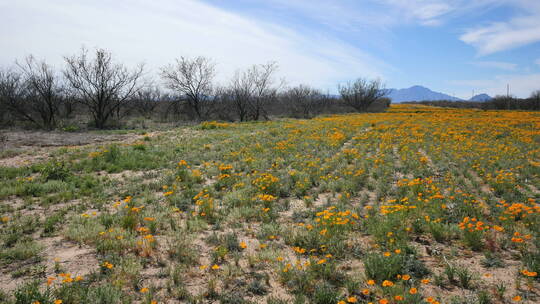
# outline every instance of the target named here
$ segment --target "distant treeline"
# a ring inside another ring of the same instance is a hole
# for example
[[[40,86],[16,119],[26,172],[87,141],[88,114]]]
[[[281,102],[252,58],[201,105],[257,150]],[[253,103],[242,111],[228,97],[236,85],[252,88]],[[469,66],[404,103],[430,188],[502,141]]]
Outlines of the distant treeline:
[[[403,102],[409,104],[418,104],[443,107],[462,108],[475,108],[487,110],[533,110],[537,111],[540,110],[540,90],[533,92],[529,98],[518,98],[510,96],[497,96],[488,101],[481,102],[465,101],[447,101],[443,100],[435,101]]]
[[[157,81],[145,73],[144,64],[131,69],[114,60],[111,52],[101,49],[90,52],[83,47],[79,54],[64,57],[65,67],[58,71],[44,61],[40,61],[29,55],[23,62],[16,62],[12,67],[0,68],[0,126],[32,127],[52,130],[87,127],[99,129],[124,126],[127,121],[137,120],[142,121],[172,122],[214,120],[237,121],[267,120],[277,116],[308,118],[325,113],[381,111],[390,106],[390,100],[384,97],[386,91],[379,80],[358,79],[338,86],[340,96],[332,96],[305,84],[289,88],[283,80],[276,80],[277,63],[255,64],[246,70],[238,70],[229,82],[223,85],[216,84],[214,80],[216,74],[215,63],[206,57],[187,58],[181,57],[160,69]]]

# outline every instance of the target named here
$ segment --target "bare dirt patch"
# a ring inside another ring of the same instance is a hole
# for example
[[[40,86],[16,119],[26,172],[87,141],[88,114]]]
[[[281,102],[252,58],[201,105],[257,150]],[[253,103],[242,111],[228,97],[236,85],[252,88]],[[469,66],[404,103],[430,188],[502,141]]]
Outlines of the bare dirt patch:
[[[61,147],[85,146],[90,145],[116,142],[129,143],[142,139],[142,135],[132,133],[128,134],[101,134],[89,132],[80,132],[76,133],[60,132],[28,131],[9,131],[3,133],[4,139],[1,149],[6,150],[15,151],[0,159],[0,166],[13,167],[20,167],[47,160],[55,149]],[[154,132],[143,136],[154,136],[158,133]]]
[[[88,246],[80,245],[65,240],[61,237],[50,237],[38,241],[45,246],[43,253],[43,262],[47,268],[47,276],[54,276],[55,263],[58,263],[64,273],[70,273],[74,277],[78,275],[83,277],[88,274],[99,269],[98,261],[95,255],[95,251]]]

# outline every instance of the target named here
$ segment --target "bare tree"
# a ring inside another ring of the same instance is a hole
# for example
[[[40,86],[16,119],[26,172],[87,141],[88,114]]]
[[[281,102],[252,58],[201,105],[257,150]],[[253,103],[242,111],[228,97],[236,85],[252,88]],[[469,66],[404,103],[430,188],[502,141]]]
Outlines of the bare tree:
[[[383,85],[380,80],[369,80],[360,78],[352,83],[350,82],[344,85],[339,85],[338,88],[343,101],[349,106],[353,108],[359,112],[365,112],[369,107],[373,103],[386,95],[386,91]]]
[[[0,69],[0,108],[5,110],[11,114],[11,115],[30,122],[39,126],[39,122],[30,114],[26,96],[26,90],[22,74],[20,72],[9,69]]]
[[[266,64],[254,65],[243,71],[237,71],[231,81],[228,87],[220,89],[220,102],[230,104],[233,110],[240,121],[253,120],[259,120],[261,117],[268,118],[266,106],[270,103],[277,100],[277,93],[282,83],[276,84],[274,75],[278,65],[274,62],[270,62]]]
[[[40,125],[45,128],[52,129],[57,125],[57,116],[61,105],[63,101],[63,90],[58,77],[51,66],[44,61],[39,62],[31,55],[26,58],[25,63],[16,63],[22,72],[28,92],[27,98],[31,112],[37,117],[39,117]],[[36,122],[39,119],[35,118]]]
[[[209,58],[199,56],[193,59],[184,57],[176,60],[175,64],[168,65],[162,68],[160,74],[162,79],[165,83],[166,87],[185,97],[185,99],[190,109],[194,112],[198,119],[206,119],[212,110],[212,98],[213,86],[212,82],[215,76],[215,65]]]
[[[540,90],[535,90],[537,91],[532,92],[531,97],[530,95],[531,104],[531,108],[534,110],[540,110]]]
[[[122,64],[113,62],[111,53],[103,49],[97,49],[94,58],[89,58],[87,49],[82,48],[81,53],[70,57],[64,57],[67,64],[64,74],[69,84],[82,104],[86,106],[92,114],[96,127],[101,129],[105,127],[108,121],[118,109],[124,105],[139,89],[139,83],[145,67],[141,64],[134,69],[130,70]]]
[[[286,106],[294,117],[310,118],[322,112],[326,101],[325,97],[323,96],[321,92],[306,85],[299,85],[299,86],[291,88],[284,92],[282,96],[284,102]]]
[[[516,104],[515,99],[513,96],[503,95],[498,95],[494,97],[493,97],[489,103],[489,104],[494,106],[497,109],[503,109],[508,110],[512,108]],[[488,103],[485,104],[488,105]]]
[[[254,92],[255,86],[253,77],[249,70],[243,72],[237,71],[231,82],[230,89],[225,91],[232,101],[233,106],[236,113],[240,121],[244,121],[247,120],[250,108],[250,104],[254,96]]]
[[[131,100],[131,104],[136,111],[147,119],[151,117],[163,96],[159,88],[151,83],[140,90],[133,96]]]
[[[278,68],[277,62],[270,62],[266,64],[254,65],[248,70],[248,74],[253,84],[253,96],[250,100],[249,107],[251,119],[255,120],[259,120],[262,115],[267,119],[268,119],[265,109],[265,105],[276,100],[279,87],[280,86],[275,84],[274,75]]]

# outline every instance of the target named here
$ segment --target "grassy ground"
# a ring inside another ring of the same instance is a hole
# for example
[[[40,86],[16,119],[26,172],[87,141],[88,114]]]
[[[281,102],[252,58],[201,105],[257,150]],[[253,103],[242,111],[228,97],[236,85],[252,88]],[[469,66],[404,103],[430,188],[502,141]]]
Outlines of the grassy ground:
[[[28,158],[25,166],[0,166],[0,302],[13,303],[353,303],[539,303],[540,279],[540,162],[540,112],[491,112],[394,105],[387,113],[333,116],[314,119],[231,124],[213,123],[134,136],[128,141],[53,148],[43,158]]]

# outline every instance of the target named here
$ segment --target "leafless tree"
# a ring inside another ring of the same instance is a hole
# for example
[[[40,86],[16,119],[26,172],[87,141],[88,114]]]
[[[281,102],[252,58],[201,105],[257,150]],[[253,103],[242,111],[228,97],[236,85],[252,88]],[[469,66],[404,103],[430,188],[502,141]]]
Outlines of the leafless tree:
[[[386,91],[383,85],[380,80],[369,80],[360,78],[353,82],[348,82],[347,84],[338,86],[339,91],[342,99],[346,104],[354,109],[359,112],[365,112],[369,107],[373,103],[386,95]]]
[[[277,100],[277,92],[282,84],[275,81],[274,76],[278,65],[274,62],[270,62],[266,64],[254,65],[243,71],[237,71],[231,81],[228,87],[220,90],[220,99],[221,103],[226,103],[230,104],[233,110],[240,121],[253,120],[258,120],[263,117],[268,118],[266,107],[272,102]]]
[[[259,120],[262,116],[268,119],[265,109],[265,105],[276,100],[280,84],[276,84],[274,77],[274,75],[278,68],[277,62],[270,62],[265,64],[257,65],[252,66],[248,71],[248,75],[253,83],[253,96],[250,100],[249,107],[250,116],[252,120]]]
[[[35,120],[40,122],[41,126],[48,129],[53,129],[57,123],[57,116],[61,105],[63,101],[63,90],[58,75],[54,72],[53,68],[44,61],[39,62],[31,55],[26,58],[24,63],[16,63],[22,73],[23,78],[28,91],[27,101],[30,107],[29,111],[39,118]]]
[[[40,124],[38,120],[31,114],[26,92],[27,92],[23,76],[20,72],[12,69],[2,69],[0,72],[0,108],[5,110],[14,116],[39,126]]]
[[[200,56],[192,59],[184,57],[176,60],[175,64],[170,64],[162,68],[160,75],[166,86],[166,87],[184,97],[189,107],[195,114],[198,120],[207,118],[212,110],[212,106],[213,80],[215,76],[215,64],[208,58]]]
[[[494,105],[496,109],[503,109],[507,110],[512,109],[512,107],[516,105],[515,99],[513,96],[501,95],[497,95],[491,99],[490,104]]]
[[[244,121],[247,120],[250,108],[250,104],[254,97],[254,93],[255,85],[252,73],[250,73],[251,69],[243,72],[237,71],[234,76],[231,82],[230,88],[224,91],[225,95],[222,94],[222,96],[228,96],[232,103],[234,109],[240,121]]]
[[[531,97],[530,95],[531,105],[532,109],[536,110],[540,110],[540,90],[535,90],[537,91],[532,92]]]
[[[236,119],[240,119],[238,112],[237,105],[236,107],[235,92],[231,86],[225,86],[221,87],[216,87],[214,90],[214,97],[213,101],[214,105],[214,111],[212,117],[215,119],[226,121],[235,121]]]
[[[131,104],[135,111],[146,118],[150,118],[161,101],[163,96],[159,88],[153,84],[149,84],[144,87],[140,90],[133,96],[131,100]]]
[[[67,65],[64,74],[69,84],[81,103],[87,107],[92,114],[96,127],[101,129],[105,127],[108,121],[118,109],[124,105],[139,89],[139,83],[145,67],[141,64],[134,69],[130,70],[122,64],[114,62],[111,53],[103,49],[97,49],[94,58],[89,58],[87,49],[82,48],[81,53],[70,57],[64,57]]]
[[[282,94],[282,98],[285,105],[290,111],[292,116],[296,117],[309,118],[314,116],[318,114],[323,110],[326,100],[321,92],[306,85],[300,85],[289,89]]]

